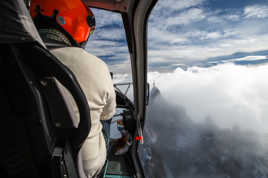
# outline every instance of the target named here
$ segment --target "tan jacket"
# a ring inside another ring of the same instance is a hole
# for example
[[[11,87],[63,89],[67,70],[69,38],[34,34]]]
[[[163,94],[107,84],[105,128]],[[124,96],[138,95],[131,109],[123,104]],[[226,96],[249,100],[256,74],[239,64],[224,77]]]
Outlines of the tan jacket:
[[[86,140],[81,149],[82,158],[84,170],[87,176],[88,177],[92,177],[98,173],[103,166],[105,162],[106,158],[106,148],[104,138],[101,131],[102,127],[100,120],[105,120],[109,119],[114,115],[116,106],[115,92],[113,86],[112,80],[107,65],[103,61],[80,48],[72,47],[65,47],[52,50],[51,51],[55,56],[73,72],[77,79],[82,89],[85,94],[90,108],[91,120],[91,130]],[[76,113],[78,114],[77,108],[72,99]]]

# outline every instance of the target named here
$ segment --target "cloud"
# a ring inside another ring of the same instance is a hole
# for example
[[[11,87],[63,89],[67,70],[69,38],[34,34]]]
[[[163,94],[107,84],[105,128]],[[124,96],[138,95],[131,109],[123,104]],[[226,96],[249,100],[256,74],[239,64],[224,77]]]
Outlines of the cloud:
[[[189,40],[186,36],[178,35],[178,34],[163,30],[162,30],[158,28],[150,28],[149,31],[150,29],[149,34],[150,32],[149,40],[154,42],[156,43],[163,44],[165,42],[172,43],[170,44],[180,43],[184,43],[189,41]],[[151,46],[154,47],[156,46]]]
[[[266,10],[266,6],[254,5],[244,7],[241,2],[241,8],[237,4],[235,9],[223,9],[217,8],[216,10],[207,3],[200,1],[197,5],[186,7],[188,8],[178,8],[178,11],[173,12],[169,11],[169,15],[162,11],[160,6],[155,8],[148,27],[149,35],[149,63],[151,67],[150,69],[155,70],[163,68],[168,68],[167,65],[169,65],[169,69],[173,70],[172,63],[177,63],[192,64],[202,60],[204,61],[210,58],[228,55],[238,52],[250,52],[262,50],[266,50],[268,42],[267,21],[259,21],[257,18],[248,18],[253,16],[254,9],[261,14],[265,14]],[[261,15],[262,18],[266,17],[265,15]],[[169,0],[169,5],[173,4]],[[160,62],[164,65],[160,67]],[[176,8],[173,5],[172,10]]]
[[[207,45],[199,44],[189,44],[173,46],[171,45],[165,45],[161,46],[154,42],[154,49],[149,49],[149,54],[148,52],[149,57],[148,59],[151,64],[159,62],[166,63],[164,62],[173,63],[178,63],[193,64],[198,61],[204,61],[210,58],[215,58],[219,56],[231,55],[236,52],[251,52],[263,50],[267,49],[268,40],[268,36],[266,35],[251,36],[239,38],[223,38],[219,40],[215,41],[211,41],[210,43],[204,43]],[[200,33],[203,34],[195,38],[202,40],[212,40],[223,36],[219,33],[211,34],[207,33]]]
[[[218,32],[212,32],[207,34],[207,39],[216,39],[221,37],[222,35]]]
[[[144,132],[145,144],[140,146],[139,151],[146,175],[149,178],[155,177],[184,178],[222,178],[226,177],[233,178],[241,177],[246,178],[253,178],[266,177],[268,172],[268,162],[265,157],[267,153],[268,114],[267,110],[268,102],[267,92],[268,84],[266,77],[268,74],[268,65],[257,66],[253,67],[239,66],[231,64],[225,64],[209,68],[192,67],[187,70],[177,69],[172,72],[166,73],[152,72],[147,75],[152,86],[157,86],[152,89],[148,109]]]
[[[121,16],[119,13],[114,13],[102,10],[97,9],[93,9],[94,14],[96,19],[96,27],[95,31],[89,40],[86,46],[86,50],[91,53],[97,56],[103,60],[108,64],[109,68],[112,72],[121,73],[131,73],[130,58],[128,48],[126,43],[126,39]]]
[[[268,65],[253,67],[238,66],[231,64],[226,64],[208,68],[204,68],[194,67],[190,68],[186,71],[179,68],[171,73],[160,74],[155,72],[148,75],[149,81],[154,82],[162,93],[163,97],[167,99],[171,103],[178,104],[185,108],[188,115],[195,121],[204,121],[207,117],[214,119],[220,128],[231,128],[237,125],[242,128],[257,131],[268,132],[267,123],[268,125],[268,114],[267,110],[268,104],[267,96],[268,82],[265,82],[268,74]]]
[[[196,31],[191,31],[186,33],[185,36],[187,36],[189,38],[196,38],[200,40],[216,39],[224,36],[220,33],[222,32],[216,31],[212,32],[202,31],[194,30]]]
[[[92,53],[97,56],[101,57],[105,56],[109,56],[109,58],[102,60],[107,60],[108,64],[110,62],[121,62],[129,59],[128,47],[120,42],[114,41],[100,40],[98,40],[93,39],[89,41],[86,47],[86,50],[91,53]]]
[[[268,40],[268,36],[266,28],[268,24],[266,21],[261,23],[253,21],[242,21],[235,24],[222,23],[218,25],[216,29],[210,31],[205,27],[201,29],[195,28],[194,27],[187,30],[182,28],[176,32],[172,32],[156,28],[148,28],[153,32],[149,34],[149,56],[148,60],[150,65],[161,62],[162,63],[170,63],[168,64],[177,63],[192,64],[202,60],[204,61],[210,58],[229,55],[238,52],[253,52],[267,49]],[[153,70],[157,70],[157,65]],[[178,38],[178,42],[174,41]],[[173,69],[171,65],[169,69]]]
[[[109,67],[110,71],[114,73],[115,74],[121,75],[122,74],[126,74],[131,75],[132,70],[131,69],[131,65],[129,61],[127,60],[125,60],[125,61],[113,64],[110,64]]]
[[[223,17],[227,19],[227,20],[236,21],[240,20],[240,15],[234,14],[230,14],[232,15],[227,15]]]
[[[190,24],[190,23],[199,21],[204,19],[206,16],[202,10],[203,9],[196,8],[192,8],[190,9],[182,12],[173,17],[169,17],[166,22],[168,26],[169,25],[181,25],[181,24],[185,25]]]
[[[153,11],[149,19],[148,30],[148,58],[150,70],[156,70],[167,71],[175,68],[172,64],[176,63],[192,64],[212,58],[229,55],[239,52],[252,52],[267,49],[268,39],[268,31],[266,30],[268,25],[267,5],[254,4],[250,6],[248,2],[239,3],[234,5],[235,9],[230,6],[226,6],[226,8],[214,8],[217,4],[201,0],[166,0],[164,1],[159,1]],[[126,41],[120,14],[99,10],[94,10],[96,17],[97,24],[96,31],[90,39],[86,49],[90,52],[104,59],[109,65],[113,65],[113,69],[118,69],[121,74],[126,63],[130,63]]]
[[[121,15],[119,13],[115,13],[103,10],[97,9],[92,9],[93,12],[95,16],[96,22],[96,27],[97,29],[102,27],[104,26],[117,24],[121,24]]]
[[[267,59],[267,56],[246,56],[246,57],[231,59],[232,60],[227,60],[227,62],[243,61],[254,61]]]
[[[129,82],[131,79],[130,75],[129,75],[125,73],[126,74],[115,74],[113,78],[113,80],[114,84],[126,82]]]
[[[165,8],[176,10],[180,10],[196,6],[201,4],[205,1],[203,0],[182,0],[178,1],[170,0],[167,0],[163,1],[159,1],[157,5],[158,6]]]
[[[160,90],[162,95],[170,104],[175,106],[179,105],[185,109],[185,111],[191,120],[198,123],[206,121],[208,117],[220,128],[228,128],[230,129],[237,126],[243,130],[250,130],[255,132],[266,133],[268,134],[268,113],[267,109],[268,105],[268,99],[267,95],[268,87],[268,82],[266,82],[266,77],[268,74],[268,65],[248,66],[242,66],[229,63],[224,64],[220,64],[216,66],[208,68],[196,67],[196,66],[183,69],[180,67],[170,72],[165,73],[153,72],[148,72],[148,80],[151,86],[156,86]],[[131,81],[131,74],[115,74],[115,83],[126,82]],[[266,56],[247,56],[247,57],[235,59],[233,60],[249,60],[266,58]],[[183,66],[183,64],[177,64],[176,66]]]
[[[111,27],[113,28],[108,28],[104,30],[99,30],[95,32],[94,37],[96,39],[104,39],[113,41],[124,40],[125,38],[124,30],[121,29],[123,28]]]
[[[246,18],[264,18],[268,17],[268,6],[264,5],[253,5],[251,6],[247,6],[244,10],[244,14]]]

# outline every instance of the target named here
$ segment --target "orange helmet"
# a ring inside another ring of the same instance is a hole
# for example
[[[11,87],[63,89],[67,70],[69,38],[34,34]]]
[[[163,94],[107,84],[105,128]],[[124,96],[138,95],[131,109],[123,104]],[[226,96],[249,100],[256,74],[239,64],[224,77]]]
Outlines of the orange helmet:
[[[52,16],[56,15],[56,21],[65,31],[69,33],[76,42],[80,44],[87,41],[89,37],[93,32],[95,28],[95,20],[94,15],[90,9],[80,0],[32,0],[30,7],[30,13],[33,19],[40,13],[44,16],[52,17]]]

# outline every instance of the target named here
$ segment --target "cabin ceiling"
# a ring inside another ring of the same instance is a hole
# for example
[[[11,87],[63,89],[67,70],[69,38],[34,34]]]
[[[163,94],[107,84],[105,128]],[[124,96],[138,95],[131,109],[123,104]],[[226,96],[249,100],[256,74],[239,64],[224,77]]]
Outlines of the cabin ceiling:
[[[131,1],[136,1],[134,0],[84,0],[85,3],[90,7],[103,9],[111,11],[123,12],[127,12],[129,8],[129,5]]]

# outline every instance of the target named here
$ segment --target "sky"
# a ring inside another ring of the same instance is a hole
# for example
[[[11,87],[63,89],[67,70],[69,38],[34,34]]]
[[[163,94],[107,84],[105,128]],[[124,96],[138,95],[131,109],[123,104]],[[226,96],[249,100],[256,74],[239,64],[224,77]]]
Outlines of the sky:
[[[120,14],[96,9],[92,9],[96,19],[96,28],[93,34],[90,38],[85,49],[89,52],[97,56],[106,62],[112,72],[121,74],[126,73],[128,74],[131,73],[130,59],[126,42],[125,32],[123,26],[122,20]]]
[[[149,71],[170,72],[183,64],[188,66],[199,65],[203,66],[231,61],[240,60],[244,58],[252,61],[259,60],[266,60],[268,53],[268,37],[267,33],[268,17],[268,0],[174,0],[159,0],[149,19],[148,28],[148,53]],[[87,46],[87,50],[99,57],[109,64],[111,70],[117,73],[130,73],[129,56],[120,14],[112,13],[100,10],[93,10],[96,17],[96,29]]]

